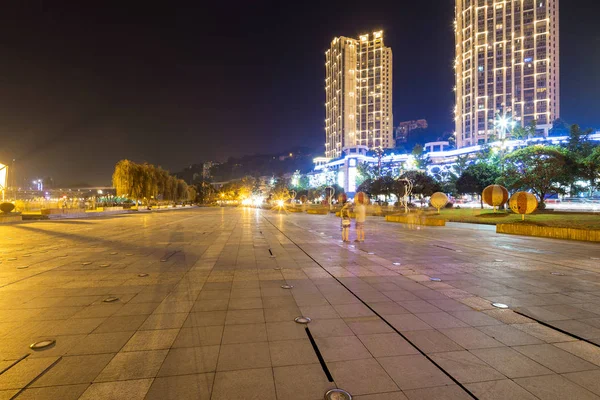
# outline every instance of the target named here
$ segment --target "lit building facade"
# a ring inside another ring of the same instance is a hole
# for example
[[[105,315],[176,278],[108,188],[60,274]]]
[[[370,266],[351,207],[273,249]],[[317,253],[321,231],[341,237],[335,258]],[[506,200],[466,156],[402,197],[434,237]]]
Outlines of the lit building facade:
[[[379,31],[369,35],[362,35],[357,39],[342,37],[335,37],[326,53],[326,78],[325,83],[326,101],[325,106],[326,110],[325,129],[326,134],[325,157],[331,159],[341,157],[345,148],[357,146],[367,146],[371,148],[393,148],[392,81],[392,50],[385,46],[383,40],[383,33]]]
[[[427,129],[428,125],[427,120],[423,119],[417,120],[400,122],[396,130],[396,135],[395,137],[396,143],[406,143],[408,138],[408,134],[412,131],[418,129]]]
[[[456,17],[455,21],[456,49],[455,69],[456,73],[456,103],[455,114],[457,147],[471,146],[486,143],[492,135],[499,137],[494,124],[498,114],[509,114],[515,123],[527,126],[536,121],[537,129],[546,136],[554,120],[560,117],[559,44],[559,0],[456,0]]]

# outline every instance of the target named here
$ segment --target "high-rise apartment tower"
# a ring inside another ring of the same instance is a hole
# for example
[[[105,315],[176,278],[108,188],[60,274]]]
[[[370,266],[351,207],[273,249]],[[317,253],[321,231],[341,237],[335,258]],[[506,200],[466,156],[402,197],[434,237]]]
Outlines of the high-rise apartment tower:
[[[361,35],[358,40],[345,37],[336,37],[331,43],[331,47],[326,53],[326,78],[325,82],[326,100],[326,114],[325,127],[326,135],[325,154],[327,158],[336,158],[341,156],[344,148],[362,145],[372,148],[394,148],[392,105],[392,50],[385,46],[383,40],[383,33],[379,31],[369,35]]]
[[[456,49],[455,69],[456,73],[456,103],[455,114],[457,147],[486,143],[491,136],[500,137],[497,127],[498,115],[507,115],[517,124],[527,126],[536,121],[537,129],[547,135],[553,121],[560,117],[559,44],[559,0],[456,0],[456,17],[455,21]]]

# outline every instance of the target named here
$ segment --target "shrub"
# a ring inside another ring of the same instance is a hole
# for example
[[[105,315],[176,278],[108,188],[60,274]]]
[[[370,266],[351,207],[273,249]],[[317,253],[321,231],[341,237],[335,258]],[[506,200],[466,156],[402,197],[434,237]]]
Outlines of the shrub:
[[[446,204],[445,208],[450,209],[454,207],[454,204],[450,202]]]
[[[0,205],[0,211],[2,211],[4,213],[8,213],[12,212],[15,208],[15,205],[11,203],[6,202],[1,204]]]

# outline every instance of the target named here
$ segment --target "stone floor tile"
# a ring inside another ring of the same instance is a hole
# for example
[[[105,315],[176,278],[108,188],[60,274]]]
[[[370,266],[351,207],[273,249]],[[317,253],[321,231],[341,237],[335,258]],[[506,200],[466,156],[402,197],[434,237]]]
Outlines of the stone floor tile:
[[[203,312],[193,312],[189,314],[186,320],[183,325],[185,327],[213,326],[224,325],[227,313],[226,311],[207,311]]]
[[[259,342],[267,342],[267,334],[266,327],[264,323],[258,324],[232,325],[226,325],[222,337],[222,344],[244,343]]]
[[[49,370],[31,385],[31,387],[38,387],[64,385],[91,383],[112,359],[115,354],[101,354],[99,355],[94,355],[72,356],[64,357]]]
[[[508,399],[531,400],[536,400],[537,398],[515,383],[513,381],[505,379],[506,380],[498,380],[486,382],[481,382],[466,384],[465,387],[475,395],[480,400],[504,400]]]
[[[326,391],[335,387],[334,382],[329,382],[320,364],[316,364],[285,366],[273,368],[277,397],[281,399],[298,400],[322,400]]]
[[[442,371],[422,355],[408,355],[404,356],[384,357],[377,358],[378,361],[392,378],[399,387],[404,391],[411,389],[415,389],[439,386],[451,384],[452,382]]]
[[[586,371],[563,374],[563,378],[564,377],[573,382],[574,382],[597,395],[600,395],[600,370],[594,370],[592,371]]]
[[[298,306],[294,298],[290,296],[286,297],[263,297],[262,302],[263,300],[263,309],[271,308],[290,307],[294,307]]]
[[[225,323],[226,325],[233,324],[247,324],[264,323],[265,321],[263,309],[253,309],[251,310],[231,310],[227,311],[226,316]]]
[[[322,337],[345,336],[352,336],[355,334],[353,332],[345,322],[343,319],[318,319],[312,321],[308,327],[314,337]]]
[[[58,360],[58,357],[45,357],[47,358],[26,359],[21,361],[5,372],[0,375],[0,390],[16,389],[20,389],[28,384],[45,370]]]
[[[327,363],[331,373],[337,385],[350,393],[354,396],[383,393],[388,392],[397,391],[398,387],[378,362],[372,358],[367,359],[333,362]]]
[[[408,314],[409,312],[408,310],[396,303],[392,301],[385,302],[379,302],[369,303],[370,306],[374,311],[383,316],[394,315],[404,314]]]
[[[462,321],[473,327],[493,325],[498,325],[502,324],[502,322],[480,311],[453,311],[455,312],[450,312],[450,314]]]
[[[215,377],[211,400],[276,400],[276,395],[273,377],[273,372],[271,368],[262,368],[258,369],[249,369],[237,371],[232,371],[218,372]]]
[[[157,374],[169,350],[155,350],[153,351],[146,351],[118,353],[94,380],[96,382],[102,382],[137,379],[148,378],[154,378]]]
[[[581,337],[585,339],[593,339],[600,338],[600,329],[579,321],[573,320],[567,320],[563,321],[553,321],[552,326],[560,329],[574,335]]]
[[[557,373],[562,373],[575,372],[594,369],[598,369],[598,367],[586,361],[550,344],[544,344],[540,345],[518,346],[512,348],[515,350]]]
[[[252,343],[236,344],[222,345],[220,351],[217,368],[218,371],[238,370],[260,368],[271,367],[271,361],[268,343],[264,342]]]
[[[393,356],[416,354],[419,354],[419,351],[397,333],[385,333],[383,334],[379,334],[359,335],[358,337],[365,346],[374,357]]]
[[[467,400],[472,399],[470,395],[458,386],[454,385],[444,386],[409,390],[403,391],[409,400]]]
[[[335,309],[335,308],[330,305],[326,305],[322,306],[308,306],[300,307],[301,314],[309,316],[314,319],[336,319],[340,318],[340,316]]]
[[[386,320],[390,323],[397,329],[402,332],[422,330],[427,330],[432,329],[432,327],[419,318],[412,314],[401,314],[399,315],[394,315],[386,316]]]
[[[436,313],[421,313],[415,314],[418,318],[424,321],[429,325],[434,328],[439,329],[456,328],[463,327],[468,327],[467,324],[454,317],[448,313],[444,312],[438,312]]]
[[[325,337],[315,338],[318,347],[325,361],[328,362],[359,359],[370,358],[371,354],[356,336],[343,336],[339,337]]]
[[[212,284],[207,282],[204,286],[198,297],[197,301],[207,300],[224,299],[230,299],[231,293],[230,287],[226,289],[220,290],[212,290],[206,286]],[[217,283],[216,281],[211,283]],[[221,282],[224,283],[226,282]]]
[[[178,335],[179,331],[178,329],[167,329],[163,330],[137,331],[126,344],[121,351],[137,351],[152,350],[169,349]]]
[[[242,310],[259,309],[263,309],[262,298],[232,298],[229,302],[229,310]]]
[[[264,317],[266,322],[270,322],[287,321],[294,320],[297,316],[302,315],[302,313],[299,308],[294,306],[295,307],[273,308],[268,308],[264,309]],[[309,313],[305,315],[310,315]],[[314,316],[310,318],[315,318]]]
[[[271,341],[287,340],[298,339],[303,339],[308,337],[305,330],[305,326],[292,321],[287,322],[275,322],[266,324],[267,330],[268,340]]]
[[[503,375],[467,351],[459,351],[455,352],[435,353],[431,357],[437,364],[455,379],[464,384],[478,382],[505,379]]]
[[[129,341],[134,332],[116,332],[112,333],[100,333],[87,335],[86,337],[81,340],[66,353],[69,355],[81,355],[92,354],[115,353],[119,352],[124,345]]]
[[[229,299],[215,299],[213,300],[204,300],[196,301],[193,306],[191,310],[193,312],[220,311],[228,310]]]
[[[79,400],[116,400],[120,399],[135,400],[143,400],[145,397],[152,383],[152,379],[141,379],[139,380],[133,380],[117,382],[95,383],[88,387]]]
[[[469,350],[472,349],[498,347],[503,347],[504,345],[482,332],[474,328],[453,328],[449,329],[442,329],[439,331],[464,348]]]
[[[11,400],[19,391],[20,390],[0,390],[0,400]],[[79,397],[79,396],[80,395],[76,396]]]
[[[527,324],[516,324],[512,325],[513,327],[529,334],[547,343],[554,343],[563,342],[576,341],[577,339],[555,330],[545,326],[538,323],[529,323]]]
[[[489,336],[508,346],[513,346],[537,344],[544,344],[541,340],[534,337],[509,325],[495,325],[476,328]]]
[[[400,301],[397,303],[412,313],[422,313],[441,312],[441,310],[430,303],[424,300],[415,300],[411,301]]]
[[[333,306],[338,313],[342,318],[361,317],[370,317],[375,315],[370,309],[361,303],[356,303],[352,304],[339,304]]]
[[[215,345],[219,345],[221,342],[224,329],[224,326],[199,326],[201,327],[187,328],[182,328],[179,332],[171,347],[174,348],[195,347]]]
[[[582,341],[573,341],[575,342],[556,343],[553,345],[579,357],[600,367],[600,348],[592,344]]]
[[[506,324],[532,323],[536,321],[516,313],[511,310],[495,309],[493,310],[487,310],[481,311],[485,314]]]
[[[507,347],[498,347],[500,348],[477,349],[470,351],[476,356],[501,373],[510,378],[526,377],[550,374],[552,374],[552,371],[544,367],[536,362],[512,349]]]
[[[101,324],[107,318],[94,318],[84,319],[82,318],[78,319],[73,318],[63,321],[59,321],[51,325],[47,331],[45,329],[35,332],[39,335],[54,336],[66,335],[89,334]]]
[[[447,299],[436,299],[434,300],[428,300],[428,302],[439,308],[444,311],[448,312],[461,311],[472,311],[471,308],[455,300],[451,299],[445,300]]]
[[[136,331],[148,317],[147,315],[130,315],[128,316],[113,316],[109,317],[100,324],[93,332],[94,334],[98,333],[121,332]]]
[[[548,376],[542,376],[514,379],[516,383],[537,397],[542,400],[562,400],[566,399],[589,400],[597,400],[600,398],[591,392],[559,375],[550,375]]]
[[[393,333],[394,331],[391,327],[380,318],[376,316],[371,317],[345,318],[345,322],[356,335],[363,335],[381,333]]]
[[[56,399],[65,400],[78,400],[80,397],[90,385],[89,383],[85,383],[86,384],[57,386],[38,388],[30,388],[23,391],[17,398],[20,400],[52,400]]]
[[[161,303],[128,303],[119,309],[113,316],[124,316],[147,315],[152,314],[157,308]]]
[[[188,348],[184,348],[170,349],[162,364],[158,373],[160,377],[177,375],[194,374],[212,372],[216,371],[217,360],[219,356],[220,346],[217,345],[213,346],[208,346]]]
[[[421,331],[415,331],[405,332],[406,338],[412,342],[417,348],[426,353],[431,353],[463,350],[463,348],[455,342],[436,330],[425,330]]]
[[[367,395],[353,396],[353,399],[358,400],[405,400],[409,399],[400,391],[395,392],[381,393]]]
[[[308,339],[298,339],[294,340],[289,340],[269,342],[269,346],[272,364],[275,367],[282,366],[306,364],[310,364],[319,362],[311,343]]]
[[[153,314],[148,317],[139,329],[142,330],[173,329],[177,329],[181,328],[188,317],[189,313],[173,313],[169,314]]]
[[[209,373],[207,374],[198,374],[174,376],[163,377],[159,377],[154,380],[144,400],[184,400],[188,399],[203,400],[210,400],[215,373]]]

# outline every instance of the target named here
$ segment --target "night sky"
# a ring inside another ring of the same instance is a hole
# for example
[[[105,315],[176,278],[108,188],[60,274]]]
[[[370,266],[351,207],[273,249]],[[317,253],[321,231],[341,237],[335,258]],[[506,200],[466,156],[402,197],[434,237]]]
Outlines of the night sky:
[[[394,122],[425,117],[438,132],[452,130],[454,37],[452,27],[454,3],[450,0],[370,2],[211,2],[211,6],[184,6],[180,3],[163,3],[154,7],[148,2],[75,2],[23,0],[3,3],[0,25],[0,162],[7,164],[15,157],[19,179],[52,176],[58,184],[109,184],[115,162],[123,158],[154,163],[174,172],[189,164],[247,154],[283,151],[298,144],[322,149],[324,141],[324,52],[335,35],[353,36],[383,28],[385,44],[392,47],[394,58]],[[600,128],[600,32],[597,21],[600,6],[597,0],[562,0],[561,5],[562,117],[569,122]]]

